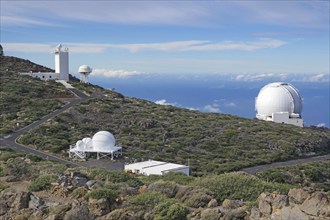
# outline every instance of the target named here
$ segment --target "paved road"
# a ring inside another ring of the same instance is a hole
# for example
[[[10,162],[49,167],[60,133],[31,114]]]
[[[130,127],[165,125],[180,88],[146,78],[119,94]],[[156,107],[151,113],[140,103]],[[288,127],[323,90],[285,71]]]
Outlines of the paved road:
[[[317,156],[299,159],[292,160],[281,162],[277,162],[269,164],[262,165],[246,168],[242,169],[242,171],[246,172],[253,175],[258,174],[256,173],[260,172],[273,168],[281,166],[293,165],[298,164],[309,162],[323,161],[324,160],[330,159],[330,154],[326,154],[328,155]]]
[[[5,136],[1,137],[0,136],[0,141],[1,145],[9,147],[15,151],[20,152],[33,154],[45,159],[50,159],[74,166],[83,166],[74,162],[43,152],[18,143],[17,142],[18,137],[23,134],[43,123],[52,118],[53,118],[61,113],[66,110],[89,98],[91,98],[76,89],[68,89],[71,91],[77,95],[75,96],[79,97],[79,99],[75,99],[68,102],[60,109],[58,109],[52,112],[29,125],[23,128],[22,128],[15,132]]]

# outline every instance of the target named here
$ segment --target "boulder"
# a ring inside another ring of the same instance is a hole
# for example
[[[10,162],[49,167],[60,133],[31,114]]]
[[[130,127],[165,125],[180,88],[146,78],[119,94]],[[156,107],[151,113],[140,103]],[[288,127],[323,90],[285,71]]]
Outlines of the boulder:
[[[66,220],[71,220],[75,219],[84,220],[91,220],[95,219],[95,216],[90,211],[87,205],[85,204],[83,204],[75,207],[66,213],[63,219]]]
[[[256,207],[252,207],[250,214],[250,215],[249,219],[252,220],[259,220],[260,218],[261,213],[260,212],[258,208]]]
[[[213,208],[218,206],[218,203],[216,199],[211,199],[207,206],[209,208]]]
[[[310,193],[314,192],[314,190],[306,187],[307,188],[302,188],[296,189],[298,188],[290,189],[288,194],[289,198],[290,204],[302,204],[310,195]]]
[[[298,208],[300,207],[296,206],[292,207],[287,206],[280,209],[279,209],[275,212],[271,214],[271,219],[274,220],[292,219],[307,220],[313,219],[311,217],[307,215]]]
[[[219,209],[207,208],[203,210],[202,210],[200,214],[201,219],[206,220],[220,220],[221,218],[221,211],[220,213]]]
[[[299,207],[304,213],[314,216],[330,217],[330,203],[329,199],[325,194],[324,192],[314,192],[311,196],[304,201]]]
[[[104,216],[97,218],[100,220],[135,220],[136,218],[132,215],[123,209],[117,209]]]
[[[108,214],[110,211],[110,204],[108,200],[104,198],[98,199],[94,199],[90,198],[88,202],[89,207],[91,211],[91,212],[95,214],[95,216],[102,216]]]
[[[15,200],[13,204],[13,207],[17,208],[15,209],[19,209],[28,208],[29,207],[29,203],[31,194],[30,192],[22,192],[17,195]]]
[[[285,219],[303,219],[310,220],[308,219],[319,220],[330,219],[330,197],[328,196],[322,191],[307,187],[299,189],[292,189],[289,191],[288,196],[280,194],[276,192],[272,193],[262,193],[258,198],[259,205],[258,208],[252,208],[250,216],[250,220],[255,220],[272,219],[276,220]]]
[[[95,180],[90,180],[86,182],[86,185],[89,190],[92,190],[100,187],[100,184]]]
[[[86,177],[76,176],[77,177],[73,177],[72,180],[72,186],[75,187],[80,187],[85,186],[88,180]]]
[[[243,201],[239,200],[233,200],[225,199],[222,204],[222,207],[226,209],[235,209],[240,207],[244,205]]]
[[[272,212],[272,208],[270,203],[264,200],[260,200],[258,205],[259,209],[259,211],[262,215],[269,216],[270,216],[271,212]]]
[[[39,209],[43,208],[44,202],[41,198],[35,195],[31,194],[30,193],[30,198],[28,207],[31,208],[35,209]]]

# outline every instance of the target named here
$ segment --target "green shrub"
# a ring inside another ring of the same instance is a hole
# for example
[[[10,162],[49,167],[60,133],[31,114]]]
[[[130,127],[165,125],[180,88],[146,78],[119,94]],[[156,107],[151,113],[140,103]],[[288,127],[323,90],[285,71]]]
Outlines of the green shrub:
[[[163,180],[168,181],[172,181],[182,185],[187,185],[191,183],[194,179],[194,177],[185,175],[184,173],[180,172],[170,172],[163,175]]]
[[[17,153],[12,151],[0,151],[0,161],[6,161],[11,158],[22,157],[25,155],[21,153]]]
[[[0,183],[0,192],[1,192],[5,189],[9,187],[9,186],[2,183]]]
[[[160,180],[150,184],[148,187],[148,191],[154,191],[159,192],[171,198],[175,196],[178,190],[178,187],[176,183],[171,181],[166,181]]]
[[[41,176],[32,181],[30,185],[28,187],[29,190],[34,192],[39,191],[45,190],[50,188],[52,182],[56,180],[57,177],[54,175],[45,175]]]
[[[156,206],[161,202],[168,200],[168,198],[164,195],[158,192],[151,191],[149,192],[145,192],[129,198],[128,201],[129,207],[134,210],[139,210],[152,209]]]
[[[198,186],[191,186],[189,187],[184,187],[180,188],[176,195],[176,198],[183,202],[186,206],[196,208],[202,207],[206,207],[210,200],[213,199],[213,194],[209,189]]]
[[[178,203],[174,200],[168,200],[164,202],[157,205],[154,210],[154,219],[157,220],[183,220],[187,219],[187,214],[189,213],[188,209],[184,206]]]
[[[225,199],[241,199],[249,201],[255,200],[259,196],[261,192],[270,192],[277,191],[283,193],[287,193],[291,186],[283,184],[279,184],[266,182],[258,178],[244,173],[239,172],[237,173],[230,173],[205,177],[196,179],[195,185],[204,187],[210,190],[215,193],[216,198],[218,202],[222,202]]]
[[[87,193],[89,191],[85,188],[83,187],[79,187],[75,189],[74,189],[71,194],[71,198],[72,197],[76,199],[84,197]]]
[[[111,202],[115,201],[117,194],[117,192],[113,190],[104,188],[100,188],[92,191],[87,194],[86,193],[86,198],[99,199],[103,198],[109,200],[107,201]]]
[[[39,162],[43,160],[44,159],[40,157],[32,154],[27,154],[26,157],[27,158],[34,162]]]
[[[122,171],[109,171],[103,168],[94,168],[96,169],[92,169],[88,175],[90,178],[91,179],[106,181],[108,181],[114,183],[125,183],[130,186],[135,187],[143,185],[143,184],[137,177],[126,173]]]
[[[63,219],[67,211],[68,212],[72,207],[72,205],[70,204],[60,204],[56,206],[54,206],[50,209],[50,213],[51,213],[57,216],[58,219]]]

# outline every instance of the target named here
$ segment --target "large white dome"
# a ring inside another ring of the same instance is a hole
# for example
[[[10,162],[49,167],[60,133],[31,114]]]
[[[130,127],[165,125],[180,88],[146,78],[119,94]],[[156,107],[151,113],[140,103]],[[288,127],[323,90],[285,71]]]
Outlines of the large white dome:
[[[78,71],[79,73],[83,73],[88,74],[92,72],[92,68],[90,68],[90,67],[86,65],[81,65],[83,66],[80,66]]]
[[[96,151],[103,151],[107,152],[108,151],[115,146],[115,138],[110,132],[106,131],[99,131],[94,135],[92,139],[93,149]]]
[[[272,113],[287,112],[291,115],[297,114],[300,115],[302,110],[302,100],[298,90],[290,84],[286,83],[278,82],[276,83],[272,83],[265,86],[261,89],[256,99],[255,108],[256,106],[257,117],[271,117]]]

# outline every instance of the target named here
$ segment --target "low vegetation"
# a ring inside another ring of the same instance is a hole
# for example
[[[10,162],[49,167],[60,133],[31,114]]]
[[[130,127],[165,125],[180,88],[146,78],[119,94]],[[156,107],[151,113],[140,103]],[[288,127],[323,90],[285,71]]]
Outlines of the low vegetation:
[[[41,117],[61,107],[63,103],[60,99],[73,97],[73,95],[60,84],[53,81],[43,81],[26,76],[22,76],[17,72],[27,72],[31,71],[38,72],[52,71],[51,69],[37,65],[29,61],[13,57],[0,56],[0,116],[0,134],[7,134],[17,130],[37,120]]]
[[[150,159],[161,160],[190,165],[193,176],[200,176],[212,173],[217,174],[240,170],[245,167],[319,154],[330,152],[330,129],[301,128],[291,125],[284,125],[252,119],[246,119],[230,115],[220,114],[211,114],[168,106],[163,106],[140,99],[126,97],[116,92],[104,89],[98,86],[85,84],[80,84],[78,80],[71,76],[70,81],[75,87],[89,94],[93,94],[95,98],[85,101],[34,129],[29,133],[22,135],[19,140],[23,144],[42,150],[58,154],[67,157],[67,152],[69,145],[84,137],[91,136],[100,130],[106,130],[112,132],[116,137],[118,143],[122,144],[126,158],[125,162]],[[9,133],[35,120],[62,105],[58,98],[70,97],[69,92],[61,85],[52,81],[43,81],[21,76],[17,72],[23,69],[45,68],[21,59],[3,57],[1,61],[5,65],[1,65],[1,124],[4,124],[0,133]]]
[[[60,196],[64,203],[50,208],[50,213],[62,216],[66,215],[73,207],[71,200],[87,206],[99,216],[106,215],[106,219],[140,219],[166,219],[181,220],[188,219],[197,210],[203,210],[201,215],[205,220],[219,215],[217,211],[208,207],[222,205],[228,208],[244,202],[248,205],[255,206],[257,197],[263,192],[278,192],[285,195],[290,188],[295,188],[296,184],[278,183],[264,180],[264,176],[260,178],[240,172],[228,173],[219,175],[215,174],[199,177],[186,176],[182,173],[168,173],[163,176],[148,176],[136,175],[119,171],[113,171],[97,168],[72,168],[58,169],[58,163],[44,160],[33,157],[33,160],[29,159],[30,155],[18,154],[12,152],[11,157],[6,161],[2,160],[0,166],[4,173],[4,177],[8,181],[13,172],[7,170],[14,159],[26,162],[25,166],[17,166],[15,172],[22,173],[32,169],[34,174],[26,175],[15,181],[29,181],[28,190],[33,192],[38,191],[43,191],[42,195],[46,195],[50,198],[59,199],[57,192],[66,192]],[[75,186],[74,175],[79,179],[85,178],[95,183],[93,187],[85,185]],[[0,201],[3,195],[12,185],[8,183],[0,183]],[[318,166],[315,164],[309,164],[303,166]],[[44,168],[47,161],[48,171]],[[323,163],[320,167],[327,166]]]
[[[326,160],[326,161],[305,163],[297,165],[286,166],[280,167],[275,168],[264,171],[258,174],[258,177],[265,180],[270,181],[274,183],[282,183],[298,185],[305,186],[312,186],[325,189],[326,191],[330,191],[330,160]]]

